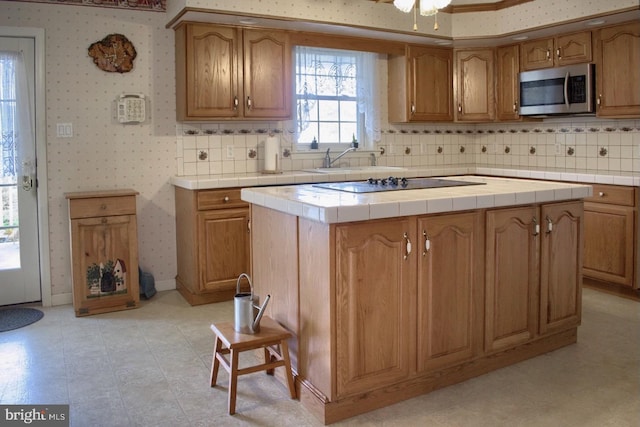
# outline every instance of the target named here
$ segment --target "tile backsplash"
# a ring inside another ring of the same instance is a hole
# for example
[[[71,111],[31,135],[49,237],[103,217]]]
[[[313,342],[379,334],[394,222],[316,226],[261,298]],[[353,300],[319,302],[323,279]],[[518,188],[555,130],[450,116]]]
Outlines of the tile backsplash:
[[[375,153],[379,165],[412,167],[417,166],[470,165],[515,168],[622,175],[640,175],[640,120],[601,120],[593,118],[567,118],[521,123],[495,123],[471,125],[461,124],[435,124],[390,126],[382,131],[382,137],[373,151],[361,150],[360,154],[352,154],[341,159],[341,166],[370,165],[370,154]],[[323,153],[295,153],[293,134],[285,123],[254,123],[177,125],[176,166],[178,175],[210,175],[251,173],[260,171],[263,164],[263,142],[270,133],[280,137],[282,150],[289,150],[294,155],[282,158],[282,169],[286,171],[322,166]]]

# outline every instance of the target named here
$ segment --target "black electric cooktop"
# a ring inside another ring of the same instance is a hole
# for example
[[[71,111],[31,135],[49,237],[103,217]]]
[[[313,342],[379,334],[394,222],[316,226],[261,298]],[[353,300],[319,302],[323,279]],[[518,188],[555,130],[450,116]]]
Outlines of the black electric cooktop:
[[[314,187],[354,193],[365,193],[391,191],[417,189],[424,189],[476,185],[483,185],[486,183],[478,182],[460,181],[448,179],[430,178],[421,178],[409,179],[405,178],[387,177],[389,178],[378,179],[370,178],[365,181],[342,182],[313,184]]]

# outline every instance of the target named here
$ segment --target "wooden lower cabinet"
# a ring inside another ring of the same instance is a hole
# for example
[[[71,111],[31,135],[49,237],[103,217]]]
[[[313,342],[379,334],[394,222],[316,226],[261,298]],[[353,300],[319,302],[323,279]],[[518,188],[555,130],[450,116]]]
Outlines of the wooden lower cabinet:
[[[637,221],[638,203],[638,189],[631,187],[595,184],[593,192],[594,196],[585,201],[585,243],[583,273],[585,278],[597,280],[603,283],[630,289],[639,289],[637,265],[638,255]]]
[[[336,230],[336,296],[335,300],[336,326],[336,341],[337,397],[370,390],[408,378],[415,358],[415,275],[416,255],[407,253],[407,243],[415,234],[415,218],[402,218],[390,220],[367,222],[338,226]]]
[[[417,372],[427,372],[470,360],[482,352],[483,324],[483,308],[484,290],[482,285],[484,245],[482,215],[478,212],[418,217],[418,241],[416,257],[418,258],[417,284]]]
[[[489,352],[508,348],[528,342],[540,335],[574,327],[580,324],[581,303],[581,265],[583,222],[583,202],[572,202],[487,211],[486,274],[485,350]]]
[[[535,336],[537,315],[538,298],[537,289],[539,281],[539,240],[535,234],[536,221],[539,217],[537,207],[529,206],[488,211],[486,218],[486,253],[487,263],[486,267],[485,350],[489,352],[506,348],[529,341]]]
[[[65,197],[69,200],[69,209],[71,240],[71,252],[73,284],[73,304],[76,316],[83,316],[135,308],[139,305],[138,248],[136,210],[136,190],[121,190],[66,193]]]
[[[228,300],[232,299],[236,291],[237,280],[241,273],[250,273],[250,214],[249,205],[240,199],[240,189],[200,190],[188,190],[176,187],[176,228],[178,271],[176,279],[177,289],[190,304],[195,305]],[[243,280],[243,288],[248,285]]]
[[[400,217],[349,223],[327,224],[252,205],[253,278],[256,292],[273,296],[266,313],[292,332],[293,366],[301,402],[326,424],[404,400],[512,364],[575,342],[580,318],[580,249],[582,242],[582,201],[507,208]]]
[[[583,202],[578,202],[542,205],[540,218],[542,223],[541,244],[539,334],[545,334],[574,327],[581,323],[581,312],[582,258],[584,225]]]

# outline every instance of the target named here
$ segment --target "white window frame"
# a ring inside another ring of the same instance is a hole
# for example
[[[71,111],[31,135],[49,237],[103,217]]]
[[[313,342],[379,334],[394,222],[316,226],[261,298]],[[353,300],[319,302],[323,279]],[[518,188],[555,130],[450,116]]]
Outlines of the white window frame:
[[[296,46],[294,53],[295,64],[294,75],[294,119],[296,151],[309,151],[311,141],[299,141],[299,129],[300,114],[298,102],[299,97],[297,87],[301,82],[297,74],[298,63],[301,58],[297,54],[312,53],[354,57],[356,64],[355,78],[357,82],[356,95],[355,99],[357,108],[356,138],[361,149],[373,149],[375,141],[379,140],[379,108],[380,104],[377,96],[378,92],[377,55],[373,53],[335,49]],[[342,142],[325,141],[322,137],[318,137],[319,149],[345,149],[351,145],[351,137],[350,136]],[[313,100],[323,99],[344,99],[338,96],[332,97],[323,96],[317,97],[312,95]]]

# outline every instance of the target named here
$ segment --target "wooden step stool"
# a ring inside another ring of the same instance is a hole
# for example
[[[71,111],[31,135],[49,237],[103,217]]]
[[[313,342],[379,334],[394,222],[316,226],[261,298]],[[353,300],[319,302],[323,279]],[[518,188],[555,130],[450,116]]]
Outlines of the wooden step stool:
[[[260,332],[253,334],[244,334],[235,331],[233,322],[228,322],[212,324],[211,329],[216,334],[211,373],[211,388],[216,385],[218,371],[220,364],[229,374],[228,410],[230,415],[235,414],[237,380],[238,376],[265,370],[269,374],[273,374],[274,368],[284,366],[291,398],[295,399],[296,395],[291,368],[287,340],[293,335],[270,318],[264,315],[260,323]],[[250,350],[254,350],[264,348],[265,363],[241,369],[238,368],[239,353]],[[230,354],[229,362],[223,355]],[[276,351],[279,346],[280,352]]]

